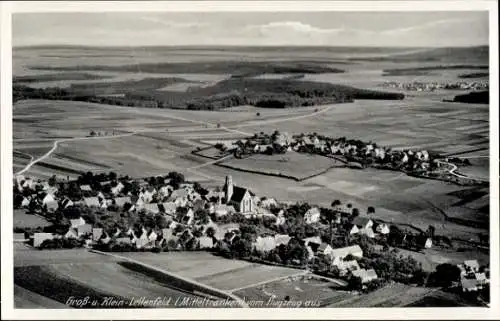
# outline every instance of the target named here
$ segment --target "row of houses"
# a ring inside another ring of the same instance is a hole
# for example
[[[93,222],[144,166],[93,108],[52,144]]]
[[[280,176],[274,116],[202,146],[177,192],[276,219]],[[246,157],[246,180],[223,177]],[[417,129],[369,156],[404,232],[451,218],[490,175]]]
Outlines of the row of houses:
[[[485,271],[480,272],[480,266],[477,260],[467,260],[460,264],[457,265],[460,270],[460,282],[463,292],[475,292],[484,288],[489,283],[489,279]]]

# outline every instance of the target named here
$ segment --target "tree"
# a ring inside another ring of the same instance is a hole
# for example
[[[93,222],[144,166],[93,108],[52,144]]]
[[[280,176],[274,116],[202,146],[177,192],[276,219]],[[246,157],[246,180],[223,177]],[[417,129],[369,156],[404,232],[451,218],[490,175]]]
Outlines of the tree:
[[[363,280],[359,277],[353,276],[349,279],[349,281],[348,285],[349,289],[354,290],[361,290],[363,286],[362,281]]]
[[[169,179],[170,179],[170,185],[172,185],[174,189],[178,189],[180,184],[184,183],[185,182],[185,178],[183,174],[176,172],[169,172],[166,178]]]
[[[237,239],[239,240],[234,241],[232,245],[231,246],[231,251],[234,256],[240,258],[245,258],[249,256],[250,256],[252,247],[250,241],[246,239],[242,238]]]
[[[57,184],[57,180],[56,175],[52,175],[48,180],[48,185],[52,187],[56,185]]]
[[[369,206],[367,210],[367,214],[374,214],[375,212],[375,208],[373,206]]]
[[[459,281],[461,272],[459,268],[456,265],[448,263],[444,263],[437,266],[435,272],[431,273],[429,280],[429,286],[450,287],[454,281],[455,282]]]
[[[216,229],[215,231],[214,227],[211,226],[207,228],[205,232],[208,237],[212,237],[212,239],[215,235],[216,233]]]
[[[335,200],[331,203],[331,207],[335,207],[334,208],[341,205],[341,201],[337,199]]]
[[[429,225],[427,231],[427,233],[426,233],[429,238],[434,238],[435,232],[435,227],[433,225]]]
[[[352,217],[354,218],[360,215],[359,209],[355,208],[353,208],[352,211]]]

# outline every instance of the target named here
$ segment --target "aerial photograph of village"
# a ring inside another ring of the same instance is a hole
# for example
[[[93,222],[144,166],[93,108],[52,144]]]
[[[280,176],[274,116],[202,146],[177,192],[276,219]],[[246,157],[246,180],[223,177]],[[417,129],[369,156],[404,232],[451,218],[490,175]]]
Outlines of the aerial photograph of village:
[[[431,12],[336,12],[195,12],[17,13],[12,16],[12,68],[14,307],[20,309],[240,308],[478,307],[490,307],[490,172],[488,11]]]

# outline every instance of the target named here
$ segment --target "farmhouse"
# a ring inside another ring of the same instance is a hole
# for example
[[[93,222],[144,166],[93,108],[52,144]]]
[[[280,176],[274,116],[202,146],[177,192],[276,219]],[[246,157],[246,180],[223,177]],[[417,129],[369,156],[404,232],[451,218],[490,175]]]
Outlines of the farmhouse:
[[[103,235],[103,229],[101,228],[92,228],[92,240],[95,242],[99,241]]]
[[[52,201],[45,203],[45,206],[48,212],[54,212],[58,209],[58,205],[57,201]]]
[[[34,241],[33,245],[34,247],[38,247],[46,240],[50,240],[54,239],[54,235],[51,233],[34,233]]]
[[[378,277],[374,269],[364,270],[366,269],[360,269],[352,271],[352,275],[360,278],[362,283],[364,284],[374,280],[378,278]]]
[[[90,207],[100,207],[100,205],[99,201],[97,197],[87,197],[83,199],[85,206]]]
[[[116,196],[117,195],[123,190],[125,186],[120,182],[118,182],[115,186],[111,187],[111,193]]]
[[[324,243],[321,243],[317,250],[317,254],[325,256],[331,256],[333,252],[333,248],[328,244]]]
[[[390,228],[388,224],[384,223],[379,223],[381,224],[377,224],[376,228],[376,232],[382,234],[386,235],[390,233]]]
[[[468,273],[472,272],[472,273],[480,271],[479,270],[479,264],[477,260],[467,260],[463,262],[465,263],[464,264],[465,268]]]
[[[214,245],[213,238],[206,236],[202,236],[198,238],[199,246],[200,249],[210,249],[214,247]]]
[[[352,246],[334,249],[332,250],[330,255],[332,259],[332,265],[334,265],[339,266],[343,260],[343,259],[349,255],[360,258],[363,257],[363,252],[359,245],[354,245]]]
[[[157,203],[145,203],[143,207],[147,214],[148,213],[156,214],[160,212],[160,210]]]
[[[310,209],[304,214],[304,220],[306,224],[311,224],[319,222],[320,216],[320,212],[318,208],[316,207],[314,207]]]
[[[360,216],[356,217],[355,217],[352,223],[358,227],[360,229],[358,230],[367,229],[371,229],[373,225],[373,221],[369,218]]]
[[[25,237],[25,233],[14,233],[13,236],[13,241],[16,242],[24,242],[28,240]]]
[[[132,201],[130,197],[129,196],[125,196],[123,197],[115,197],[113,200],[115,205],[120,208],[123,208],[125,204],[130,203],[128,204],[132,204]]]
[[[268,236],[263,237],[259,236],[258,236],[256,240],[253,245],[254,245],[255,250],[259,251],[260,252],[268,252],[276,248],[276,242],[274,237]]]
[[[72,219],[70,220],[71,228],[77,228],[79,226],[86,224],[85,220],[81,217],[77,218],[79,219]]]
[[[177,207],[175,203],[173,202],[166,202],[158,204],[159,210],[164,213],[170,215],[174,215],[176,212]]]

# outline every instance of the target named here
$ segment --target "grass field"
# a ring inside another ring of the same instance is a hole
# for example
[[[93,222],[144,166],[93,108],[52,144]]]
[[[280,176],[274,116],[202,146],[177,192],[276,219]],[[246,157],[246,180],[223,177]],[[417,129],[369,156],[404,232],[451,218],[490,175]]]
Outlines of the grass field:
[[[25,228],[30,228],[43,227],[51,225],[47,220],[39,216],[32,214],[26,214],[26,211],[23,209],[16,209],[18,210],[14,210],[14,218],[13,225],[14,227]]]
[[[273,301],[283,301],[287,295],[290,301],[299,301],[303,304],[297,307],[305,308],[306,301],[314,302],[317,306],[326,306],[332,302],[337,302],[354,296],[347,291],[338,289],[334,283],[313,278],[299,277],[295,277],[271,282],[266,284],[247,288],[234,292],[239,297],[257,301],[253,304],[257,305],[257,302],[261,301],[262,305],[257,307],[272,307]]]
[[[331,304],[327,307],[347,307],[351,308],[372,307],[403,307],[415,304],[418,306],[419,302],[425,298],[441,296],[442,306],[447,306],[451,307],[456,306],[465,306],[465,304],[459,304],[463,301],[456,296],[431,288],[414,287],[396,283],[389,284],[382,288],[368,294],[360,295],[347,298],[343,298],[337,302]]]
[[[216,256],[206,252],[173,252],[160,254],[150,253],[123,253],[119,254],[154,266],[195,280],[201,283],[206,284],[224,290],[229,290],[236,289],[279,277],[297,274],[303,271],[295,269],[257,264],[244,261],[235,260],[231,260]]]
[[[344,166],[343,163],[330,158],[317,155],[302,154],[295,152],[288,152],[285,154],[268,155],[260,154],[254,154],[248,157],[241,159],[237,159],[233,158],[217,164],[222,166],[226,166],[234,169],[246,171],[266,174],[293,178],[299,180],[322,173],[335,166]]]

